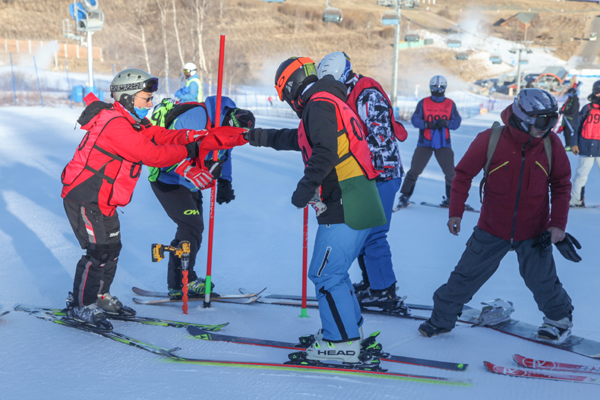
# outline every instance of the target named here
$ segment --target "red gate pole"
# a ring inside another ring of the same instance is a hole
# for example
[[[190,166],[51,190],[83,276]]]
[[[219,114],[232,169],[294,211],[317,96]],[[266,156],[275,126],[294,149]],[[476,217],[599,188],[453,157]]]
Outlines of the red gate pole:
[[[215,204],[217,185],[215,184],[211,189],[209,226],[208,250],[207,269],[207,273],[205,283],[205,292],[204,307],[207,308],[211,306],[210,298],[211,290],[212,264],[213,235],[214,231],[214,220]],[[214,126],[219,128],[220,124],[221,105],[223,74],[224,52],[225,46],[225,35],[220,35],[220,41],[219,64],[216,109]],[[218,151],[214,150],[213,153],[213,160],[218,162]]]

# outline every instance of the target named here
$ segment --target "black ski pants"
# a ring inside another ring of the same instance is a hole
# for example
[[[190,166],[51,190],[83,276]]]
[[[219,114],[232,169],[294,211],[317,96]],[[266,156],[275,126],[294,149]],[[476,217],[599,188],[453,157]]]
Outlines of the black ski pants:
[[[450,198],[450,190],[455,173],[454,156],[453,150],[450,148],[445,148],[435,149],[428,147],[417,146],[413,155],[411,163],[411,167],[406,176],[402,186],[400,192],[407,197],[412,196],[417,179],[421,175],[433,154],[434,154],[445,176],[446,188],[446,197]]]
[[[69,201],[68,196],[63,203],[69,221],[81,248],[86,250],[86,254],[82,256],[77,265],[74,279],[73,294],[78,306],[85,306],[97,302],[97,295],[110,292],[110,287],[114,279],[121,247],[120,223],[116,211],[113,216],[108,217],[102,214],[97,206],[85,206]]]
[[[548,318],[554,320],[559,320],[571,314],[573,307],[570,298],[558,278],[551,247],[545,250],[532,246],[537,242],[537,238],[511,243],[488,233],[476,226],[472,235],[467,242],[465,251],[446,284],[437,289],[433,296],[434,306],[430,323],[438,327],[452,329],[464,306],[481,287],[497,270],[501,261],[510,250],[514,250],[517,254],[519,265],[519,271],[526,285],[532,293],[540,311]]]
[[[159,201],[169,217],[176,223],[177,227],[175,238],[171,243],[172,246],[178,246],[181,241],[186,240],[190,242],[190,257],[188,271],[188,277],[189,283],[199,278],[194,270],[197,254],[200,248],[202,240],[202,234],[204,229],[202,193],[198,191],[193,192],[184,186],[180,185],[166,185],[159,182],[151,182],[151,187]],[[167,280],[169,288],[176,289],[183,288],[182,279],[181,259],[170,253],[169,258]]]

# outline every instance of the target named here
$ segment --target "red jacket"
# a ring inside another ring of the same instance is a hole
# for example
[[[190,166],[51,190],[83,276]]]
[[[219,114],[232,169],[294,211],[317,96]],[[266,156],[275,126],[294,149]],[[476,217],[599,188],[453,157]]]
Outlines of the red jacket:
[[[94,97],[85,99],[89,104],[78,121],[82,124],[81,128],[87,132],[77,149],[73,158],[65,168],[61,176],[63,185],[62,197],[83,205],[96,205],[104,215],[109,216],[114,214],[116,207],[129,204],[143,164],[155,167],[165,167],[173,165],[185,159],[188,155],[186,147],[188,130],[173,130],[151,125],[146,126],[137,124],[128,112],[117,102],[112,105],[100,102]]]
[[[508,106],[501,114],[502,120],[505,125],[490,165],[488,178],[484,188],[484,194],[480,217],[477,226],[487,232],[506,240],[520,241],[535,238],[550,227],[557,227],[565,231],[568,216],[571,184],[570,180],[571,174],[570,164],[559,137],[554,133],[550,133],[552,145],[552,170],[548,180],[548,160],[541,138],[533,138],[528,134],[510,126],[509,118],[512,114],[512,106]],[[491,129],[479,133],[455,169],[456,174],[452,184],[449,216],[462,217],[472,179],[482,171],[487,160],[487,150]],[[549,212],[549,191],[551,192],[552,210]]]

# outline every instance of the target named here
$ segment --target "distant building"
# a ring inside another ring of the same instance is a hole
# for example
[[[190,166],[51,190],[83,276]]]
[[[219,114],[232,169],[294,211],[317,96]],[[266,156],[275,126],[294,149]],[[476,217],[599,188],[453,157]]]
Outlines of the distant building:
[[[537,26],[540,20],[538,13],[521,12],[505,20],[498,23],[501,26],[507,28],[524,31],[529,28]]]

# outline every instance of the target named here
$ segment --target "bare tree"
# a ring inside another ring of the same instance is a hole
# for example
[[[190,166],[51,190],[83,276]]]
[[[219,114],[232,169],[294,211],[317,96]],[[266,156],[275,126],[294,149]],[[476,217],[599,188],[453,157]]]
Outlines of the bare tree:
[[[122,30],[130,36],[137,40],[141,40],[147,72],[151,74],[151,69],[146,40],[145,22],[147,3],[148,5],[148,0],[134,0],[133,3],[133,16],[138,26],[137,31],[137,35],[127,30],[122,26],[120,26]]]
[[[198,59],[198,67],[200,71],[200,80],[202,83],[204,74],[207,72],[206,61],[203,44],[203,31],[205,19],[207,14],[207,10],[210,0],[189,0],[190,4],[193,9],[195,13],[196,19],[196,27],[198,43],[198,51],[197,55]]]
[[[182,68],[185,63],[183,54],[181,44],[180,38],[177,25],[176,8],[176,0],[172,0],[174,31],[176,38],[181,66],[182,66]]]
[[[155,0],[160,14],[160,20],[162,35],[164,49],[165,59],[165,64],[164,66],[166,74],[166,88],[167,96],[171,95],[170,94],[169,79],[169,56],[167,40],[167,32],[166,25],[168,0]]]
[[[221,22],[223,18],[223,8],[224,0],[220,0],[219,7],[219,21]]]

